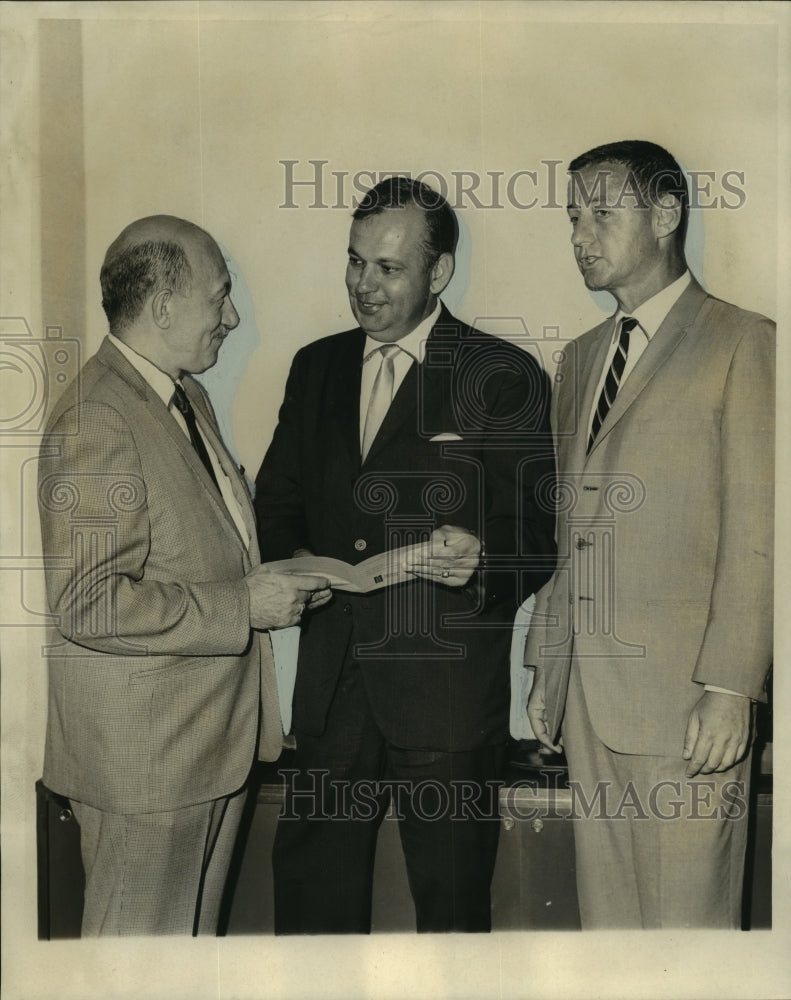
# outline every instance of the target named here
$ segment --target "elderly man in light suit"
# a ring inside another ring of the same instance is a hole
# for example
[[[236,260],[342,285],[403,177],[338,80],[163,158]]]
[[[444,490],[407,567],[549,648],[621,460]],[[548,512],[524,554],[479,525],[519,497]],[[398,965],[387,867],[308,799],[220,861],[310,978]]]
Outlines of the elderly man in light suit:
[[[306,604],[319,605],[330,597],[321,578],[276,575],[260,565],[253,511],[244,481],[222,443],[206,394],[189,375],[209,369],[238,317],[230,297],[231,282],[221,252],[209,234],[184,220],[158,215],[128,226],[107,251],[100,280],[110,333],[53,410],[40,451],[39,498],[48,598],[56,625],[49,649],[49,708],[43,779],[50,789],[69,798],[79,824],[86,879],[83,935],[214,932],[243,802],[245,783],[255,756],[275,760],[283,743],[268,630],[297,623]]]
[[[577,803],[575,829],[579,902],[584,927],[739,927],[746,832],[752,702],[761,698],[771,657],[774,326],[769,320],[709,296],[687,271],[683,248],[688,200],[684,175],[671,155],[651,142],[623,141],[594,149],[571,162],[569,213],[575,257],[588,289],[611,291],[617,302],[617,313],[570,345],[557,376],[552,418],[558,448],[558,571],[540,594],[525,660],[537,668],[527,711],[536,736],[554,750],[560,725]]]

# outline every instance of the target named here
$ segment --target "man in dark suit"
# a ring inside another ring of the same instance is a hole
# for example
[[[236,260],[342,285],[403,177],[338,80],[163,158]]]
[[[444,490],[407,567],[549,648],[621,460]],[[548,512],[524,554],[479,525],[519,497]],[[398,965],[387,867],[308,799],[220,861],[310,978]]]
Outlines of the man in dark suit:
[[[535,735],[550,749],[561,725],[571,779],[586,803],[575,820],[578,890],[583,927],[739,927],[747,818],[751,702],[761,698],[772,650],[774,323],[708,295],[688,272],[684,251],[688,198],[685,176],[671,154],[653,143],[634,140],[599,146],[572,161],[568,212],[576,261],[589,290],[609,290],[617,301],[617,313],[572,343],[561,366],[553,403],[553,425],[559,450],[558,570],[538,598],[525,661],[538,667],[527,710]]]
[[[526,352],[457,321],[438,301],[453,272],[458,224],[446,201],[423,184],[392,177],[369,191],[353,216],[345,281],[358,327],[300,349],[293,362],[278,426],[259,475],[255,503],[265,558],[284,558],[309,552],[353,563],[411,543],[419,546],[408,561],[410,581],[367,594],[340,593],[303,627],[293,707],[296,760],[274,846],[276,932],[370,932],[372,876],[377,832],[392,792],[419,931],[487,931],[490,927],[489,892],[498,838],[498,788],[507,736],[511,626],[518,603],[547,579],[553,563],[552,517],[538,490],[553,474],[546,375]]]
[[[244,799],[244,787],[255,756],[275,760],[283,747],[272,652],[266,629],[295,625],[308,602],[317,607],[330,596],[322,579],[276,574],[260,565],[253,510],[243,478],[223,445],[205,392],[189,375],[211,368],[225,339],[239,319],[230,297],[231,281],[220,250],[209,234],[184,220],[159,215],[131,223],[108,249],[100,277],[110,333],[55,407],[42,442],[39,467],[39,500],[48,600],[56,621],[49,649],[49,705],[43,780],[50,789],[69,798],[79,824],[85,880],[83,936],[214,932]]]

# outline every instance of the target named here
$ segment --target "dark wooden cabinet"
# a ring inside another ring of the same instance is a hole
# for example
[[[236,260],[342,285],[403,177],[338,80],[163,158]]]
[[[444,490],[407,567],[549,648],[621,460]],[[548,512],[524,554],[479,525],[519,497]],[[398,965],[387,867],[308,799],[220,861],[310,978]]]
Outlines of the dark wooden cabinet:
[[[80,853],[80,838],[79,827],[70,807],[68,800],[52,792],[40,780],[36,784],[38,907],[38,939],[79,938],[83,907],[84,877]]]

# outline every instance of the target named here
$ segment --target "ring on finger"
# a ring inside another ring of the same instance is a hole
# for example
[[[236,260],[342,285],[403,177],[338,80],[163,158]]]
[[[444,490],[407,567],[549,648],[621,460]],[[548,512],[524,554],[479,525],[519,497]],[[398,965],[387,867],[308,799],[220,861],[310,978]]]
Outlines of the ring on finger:
[[[444,570],[441,572],[441,576],[444,580],[445,579],[449,578],[451,574],[449,570]]]

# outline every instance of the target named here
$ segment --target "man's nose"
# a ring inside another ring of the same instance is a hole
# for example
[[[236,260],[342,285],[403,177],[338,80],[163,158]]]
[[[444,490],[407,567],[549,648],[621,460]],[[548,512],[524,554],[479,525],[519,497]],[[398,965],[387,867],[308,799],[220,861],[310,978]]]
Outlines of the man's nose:
[[[375,290],[377,283],[376,274],[374,266],[369,264],[365,266],[360,270],[357,282],[356,288],[357,294],[369,292]]]
[[[227,297],[224,304],[222,316],[222,322],[224,327],[229,331],[237,327],[240,321],[240,318],[230,297]]]
[[[572,231],[571,242],[574,247],[579,247],[587,245],[592,241],[592,230],[589,222],[581,218],[579,218]]]

